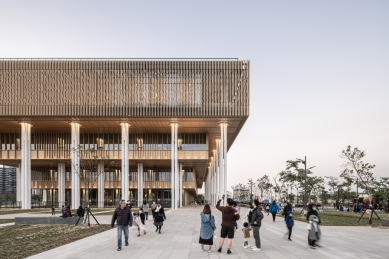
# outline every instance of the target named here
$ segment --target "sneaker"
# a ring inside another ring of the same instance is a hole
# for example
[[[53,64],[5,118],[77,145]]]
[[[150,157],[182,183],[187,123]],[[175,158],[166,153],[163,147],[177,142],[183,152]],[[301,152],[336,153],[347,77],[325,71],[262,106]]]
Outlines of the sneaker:
[[[245,249],[249,248],[247,247],[249,246],[244,246]]]
[[[257,248],[256,247],[256,246],[252,246],[251,249]]]
[[[138,234],[137,237],[140,237],[140,234]]]
[[[202,249],[201,248],[201,252],[204,252],[206,250]]]
[[[311,249],[316,249],[316,247],[314,246],[310,246]]]
[[[118,249],[117,247],[117,251],[121,251],[121,250],[120,246]]]
[[[251,250],[253,251],[261,251],[259,250],[261,249],[256,247]]]
[[[126,243],[125,246],[128,246],[130,244]]]
[[[210,253],[214,251],[210,250],[208,252]]]
[[[222,250],[222,248],[219,248],[219,249],[217,250],[220,254]]]
[[[232,254],[234,253],[230,250],[227,250],[227,254]]]

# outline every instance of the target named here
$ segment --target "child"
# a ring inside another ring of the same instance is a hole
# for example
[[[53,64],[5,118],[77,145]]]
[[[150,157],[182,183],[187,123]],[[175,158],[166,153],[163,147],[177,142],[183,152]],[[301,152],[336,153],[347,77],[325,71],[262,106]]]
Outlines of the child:
[[[138,214],[140,219],[140,223],[142,224],[138,224],[138,233],[137,237],[140,237],[140,229],[141,227],[144,231],[144,236],[146,233],[146,231],[144,227],[145,221],[145,214],[143,213],[143,209],[141,208],[139,208],[139,212]]]
[[[234,201],[233,206],[234,209],[236,210],[235,215],[240,214],[240,207],[238,206],[236,201]],[[234,220],[234,231],[235,233],[238,229],[238,225],[236,220]]]
[[[285,218],[285,222],[288,229],[288,240],[291,241],[292,241],[291,238],[292,229],[294,225],[294,221],[293,216],[291,211],[287,212],[288,216]]]
[[[247,222],[244,222],[243,226],[245,227],[242,229],[244,236],[244,248],[247,249],[248,247],[248,241],[250,237],[250,231],[252,230],[251,226],[249,229],[248,224]]]

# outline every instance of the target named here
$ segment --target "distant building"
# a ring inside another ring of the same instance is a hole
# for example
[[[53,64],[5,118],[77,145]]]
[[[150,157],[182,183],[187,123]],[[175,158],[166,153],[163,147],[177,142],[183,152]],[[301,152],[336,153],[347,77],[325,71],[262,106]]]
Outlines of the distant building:
[[[4,166],[0,167],[0,192],[5,192],[14,195],[16,195],[16,168],[11,167],[7,167],[3,165]]]

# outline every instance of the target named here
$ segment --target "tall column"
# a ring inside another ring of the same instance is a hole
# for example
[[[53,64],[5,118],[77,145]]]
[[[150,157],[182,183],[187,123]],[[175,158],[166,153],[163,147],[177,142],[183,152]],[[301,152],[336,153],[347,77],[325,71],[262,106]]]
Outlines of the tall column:
[[[104,208],[104,196],[105,178],[104,165],[103,163],[99,163],[98,166],[98,208]]]
[[[76,151],[72,152],[71,160],[72,166],[71,170],[72,182],[71,196],[72,202],[72,208],[77,210],[80,205],[80,159],[77,150],[79,150],[80,140],[79,142],[80,136],[80,129],[81,125],[80,124],[76,122],[72,122],[71,125],[71,148]]]
[[[66,205],[65,202],[65,163],[58,163],[58,172],[57,170],[58,178],[58,207],[62,207],[62,205]]]
[[[16,169],[16,182],[17,186],[16,193],[16,198],[17,206],[19,206],[21,201],[21,163],[18,163],[18,167]]]
[[[21,197],[22,206],[21,204],[22,209],[31,209],[31,159],[30,155],[31,147],[31,129],[32,125],[28,123],[21,123],[21,139],[22,143],[21,148]]]
[[[171,124],[170,122],[171,130],[171,140],[172,138],[171,145],[172,150],[171,157],[171,186],[172,190],[171,193],[172,209],[176,209],[177,207],[178,199],[178,187],[179,189],[178,182],[178,155],[177,157],[178,151],[177,141],[178,139],[178,123],[176,122],[172,122]]]
[[[179,201],[179,207],[182,207],[182,196],[183,184],[182,186],[183,174],[182,169],[183,163],[178,163],[178,167],[179,181],[179,191],[178,195]]]
[[[121,124],[121,128],[122,148],[122,163],[121,167],[122,191],[122,199],[127,201],[129,198],[129,147],[128,149],[129,140],[128,142],[129,136],[129,123],[125,122],[124,122],[122,123]]]
[[[224,175],[223,158],[223,145],[222,147],[223,139],[222,140],[223,137],[221,133],[221,139],[219,140],[218,141],[218,147],[219,145],[218,152],[218,157],[219,175],[219,188],[220,196],[225,195],[224,190]]]
[[[227,131],[228,123],[224,123],[223,127],[224,129],[224,133],[223,148],[223,152],[224,164],[223,162],[224,167],[223,172],[224,170],[224,175],[223,182],[224,180],[223,192],[226,196],[227,194]]]
[[[138,163],[138,206],[140,207],[142,206],[143,198],[143,171],[144,173],[143,167],[143,163]]]

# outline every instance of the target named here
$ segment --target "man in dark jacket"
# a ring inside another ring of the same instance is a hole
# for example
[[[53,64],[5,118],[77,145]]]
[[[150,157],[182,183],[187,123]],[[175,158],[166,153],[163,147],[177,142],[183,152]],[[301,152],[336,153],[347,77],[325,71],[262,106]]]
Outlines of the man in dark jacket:
[[[221,236],[218,252],[221,252],[224,241],[227,236],[228,236],[228,241],[227,246],[228,244],[227,254],[231,254],[232,239],[234,238],[234,220],[239,220],[240,216],[237,212],[232,206],[234,202],[231,198],[227,198],[227,206],[220,206],[222,199],[220,199],[217,203],[216,208],[220,211],[222,212],[222,220],[221,227],[222,225],[221,231],[220,238]]]
[[[117,221],[117,229],[118,243],[118,247],[117,251],[121,251],[122,241],[122,232],[124,232],[125,238],[125,246],[128,246],[128,237],[129,231],[128,226],[132,227],[133,223],[133,217],[130,209],[128,208],[125,200],[121,200],[120,207],[116,208],[112,218],[111,225],[112,229],[114,226],[115,221]]]
[[[259,231],[261,226],[261,222],[264,216],[261,210],[261,207],[258,200],[254,200],[252,206],[253,204],[254,209],[253,210],[251,222],[251,226],[253,230],[253,235],[255,240],[255,244],[257,244],[251,249],[254,251],[259,251],[261,247]]]

